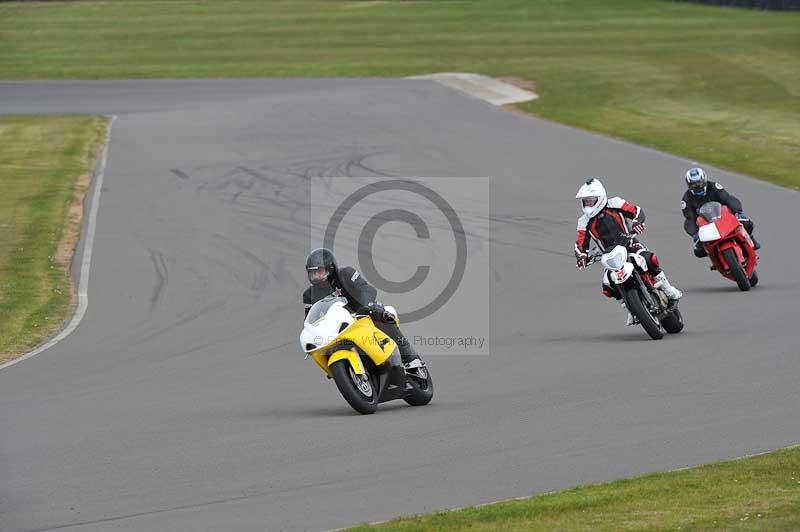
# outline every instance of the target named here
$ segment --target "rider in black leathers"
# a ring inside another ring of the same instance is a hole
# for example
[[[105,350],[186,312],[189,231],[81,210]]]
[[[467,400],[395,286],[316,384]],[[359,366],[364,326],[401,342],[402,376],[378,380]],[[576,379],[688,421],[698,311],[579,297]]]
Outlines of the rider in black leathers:
[[[706,257],[707,253],[699,239],[698,233],[699,229],[696,220],[700,209],[706,202],[717,202],[728,207],[737,217],[750,235],[756,249],[760,249],[760,245],[753,236],[754,224],[744,213],[741,201],[729,193],[719,183],[708,180],[705,173],[701,168],[693,167],[687,171],[685,176],[687,189],[683,196],[681,204],[682,212],[685,218],[684,227],[686,233],[692,237],[695,245],[694,254],[698,257]]]
[[[309,254],[306,261],[306,270],[311,286],[304,291],[303,300],[306,315],[315,302],[332,295],[343,297],[347,299],[346,309],[358,314],[368,314],[372,319],[376,327],[392,338],[397,343],[403,363],[407,365],[419,357],[411,343],[402,333],[396,323],[396,316],[385,309],[383,305],[377,301],[377,291],[358,271],[351,267],[338,268],[334,254],[327,248],[317,248]]]

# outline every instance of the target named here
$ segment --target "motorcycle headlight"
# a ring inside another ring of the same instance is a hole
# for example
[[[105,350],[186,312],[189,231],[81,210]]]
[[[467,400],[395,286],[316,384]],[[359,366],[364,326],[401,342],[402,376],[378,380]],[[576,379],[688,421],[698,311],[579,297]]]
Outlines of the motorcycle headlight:
[[[716,224],[717,223],[710,223],[700,227],[698,233],[699,240],[702,242],[712,242],[720,239],[721,235]]]
[[[627,258],[627,254],[624,249],[618,249],[622,246],[618,246],[618,247],[602,256],[601,261],[607,269],[618,270],[623,267]]]

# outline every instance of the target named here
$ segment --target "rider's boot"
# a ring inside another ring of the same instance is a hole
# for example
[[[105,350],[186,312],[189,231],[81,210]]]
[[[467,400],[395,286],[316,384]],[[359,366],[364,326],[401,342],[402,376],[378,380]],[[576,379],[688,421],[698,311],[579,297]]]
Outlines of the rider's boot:
[[[415,349],[407,337],[402,333],[397,325],[394,321],[389,322],[378,320],[373,322],[377,328],[391,337],[397,344],[400,354],[402,363],[408,368],[410,364],[416,360],[422,362]]]
[[[663,290],[669,299],[675,301],[679,300],[682,296],[682,292],[675,287],[671,285],[669,281],[663,271],[654,277],[656,282],[654,286]]]
[[[759,242],[755,238],[753,234],[754,232],[754,223],[750,220],[746,220],[748,221],[743,222],[744,227],[751,239],[753,243],[754,250],[759,250],[761,246]]]
[[[624,300],[621,300],[620,303],[621,307],[625,309],[627,311],[627,315],[626,324],[628,326],[637,325],[639,322],[637,318],[628,310]]]
[[[405,367],[407,368],[417,367],[424,364],[414,348],[404,335],[398,342],[398,348],[400,352],[401,360]]]

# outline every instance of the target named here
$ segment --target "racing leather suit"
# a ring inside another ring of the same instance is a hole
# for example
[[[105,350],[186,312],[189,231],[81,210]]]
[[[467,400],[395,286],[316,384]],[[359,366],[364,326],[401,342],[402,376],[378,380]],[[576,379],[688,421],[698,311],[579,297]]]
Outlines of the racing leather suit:
[[[577,228],[577,238],[575,246],[575,255],[579,256],[588,252],[590,244],[593,240],[602,251],[624,243],[621,237],[631,232],[628,220],[637,220],[643,223],[645,219],[645,215],[641,208],[626,201],[619,197],[608,198],[606,205],[601,211],[591,218],[584,214],[579,218]],[[658,257],[636,239],[632,239],[626,247],[630,253],[637,253],[645,259],[650,273],[654,276],[658,275],[662,272]],[[621,299],[619,292],[608,280],[604,271],[603,282],[603,294],[617,299]]]
[[[696,221],[700,208],[706,203],[714,201],[726,206],[735,214],[743,211],[742,204],[740,200],[729,193],[718,183],[708,180],[706,187],[706,193],[702,196],[695,196],[688,190],[684,193],[681,204],[682,212],[685,218],[684,225],[685,232],[696,240],[695,255],[699,257],[707,256],[704,248],[697,242],[698,228]],[[752,237],[754,229],[754,224],[750,219],[742,220],[742,225]]]

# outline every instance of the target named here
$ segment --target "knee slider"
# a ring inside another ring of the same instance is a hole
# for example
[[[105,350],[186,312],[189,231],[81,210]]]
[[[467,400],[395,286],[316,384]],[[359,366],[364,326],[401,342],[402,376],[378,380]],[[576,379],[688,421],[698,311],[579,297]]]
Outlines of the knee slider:
[[[660,262],[656,254],[652,253],[650,259],[651,264],[657,268],[660,268]]]

